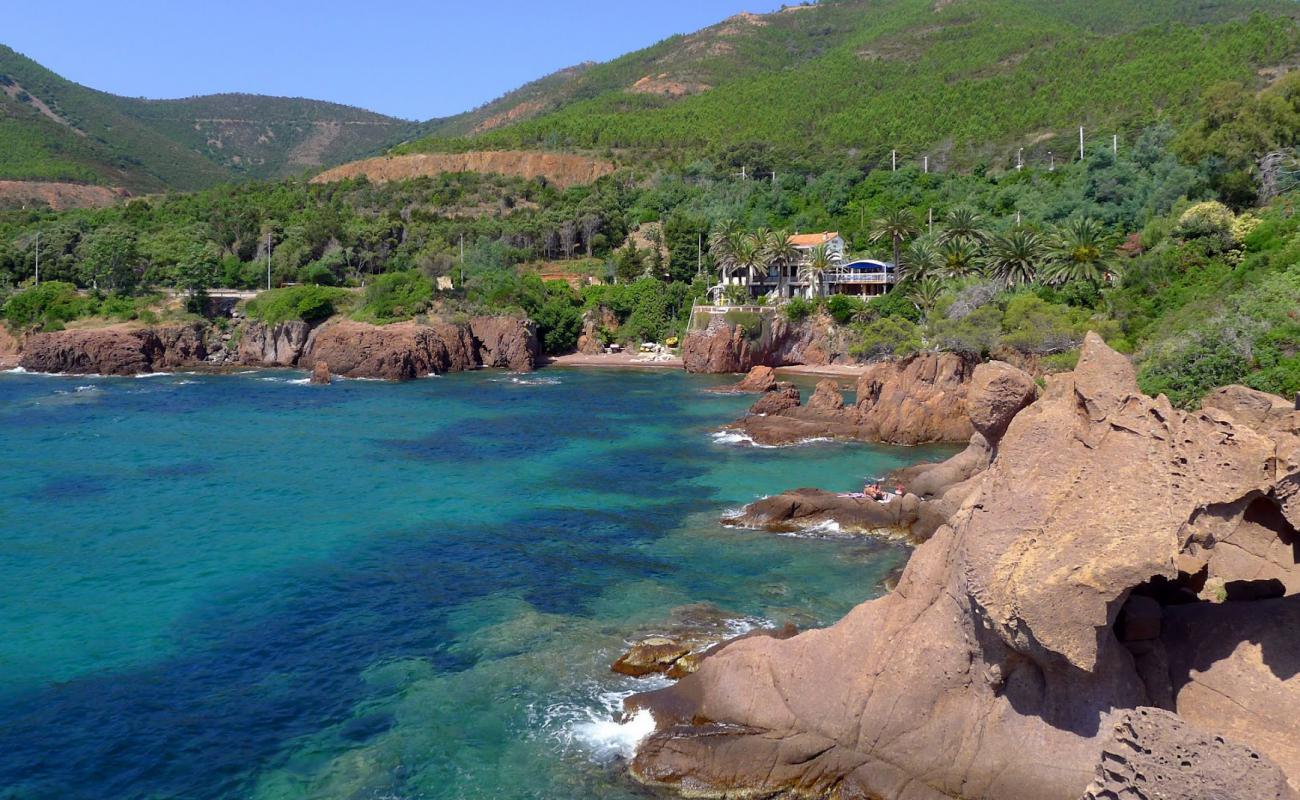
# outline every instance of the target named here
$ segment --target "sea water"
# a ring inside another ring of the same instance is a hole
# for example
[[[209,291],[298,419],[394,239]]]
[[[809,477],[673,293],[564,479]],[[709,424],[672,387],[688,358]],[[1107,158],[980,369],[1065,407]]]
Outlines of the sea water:
[[[0,375],[0,798],[622,798],[641,794],[622,768],[653,719],[617,720],[622,696],[664,684],[616,676],[608,668],[631,638],[670,630],[674,620],[693,615],[715,619],[721,636],[772,624],[826,625],[872,595],[907,556],[897,543],[847,536],[791,537],[722,528],[721,513],[793,485],[858,490],[865,479],[947,451],[826,443],[770,450],[712,434],[752,399],[705,392],[719,380],[674,373],[553,370],[527,376],[482,372],[403,383],[344,381],[318,388],[294,372],[106,378]]]

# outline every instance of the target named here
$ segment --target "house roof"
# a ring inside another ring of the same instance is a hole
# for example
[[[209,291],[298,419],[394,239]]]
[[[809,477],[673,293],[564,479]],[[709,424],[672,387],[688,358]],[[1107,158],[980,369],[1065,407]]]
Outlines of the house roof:
[[[819,232],[821,233],[797,234],[789,237],[789,243],[796,247],[802,248],[806,247],[809,248],[830,242],[839,236],[839,232]]]

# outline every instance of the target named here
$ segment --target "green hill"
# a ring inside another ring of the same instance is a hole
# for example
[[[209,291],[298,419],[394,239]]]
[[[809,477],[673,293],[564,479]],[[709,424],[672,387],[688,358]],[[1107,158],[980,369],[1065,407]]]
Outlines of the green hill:
[[[85,182],[124,187],[136,192],[166,189],[194,189],[236,179],[282,177],[372,154],[414,135],[419,128],[413,123],[338,104],[299,99],[227,94],[176,100],[144,100],[115,96],[73,83],[6,47],[0,46],[0,179]]]
[[[1074,2],[1062,0],[825,0],[766,15],[741,15],[693,34],[675,37],[610,62],[573,69],[525,87],[468,114],[435,123],[430,136],[402,147],[403,151],[504,147],[610,150],[634,157],[715,155],[740,145],[758,143],[791,153],[880,160],[896,147],[907,159],[929,154],[933,165],[1009,164],[1021,146],[1030,158],[1073,150],[1079,124],[1105,136],[1135,130],[1161,118],[1177,125],[1188,120],[1203,89],[1220,80],[1259,84],[1297,63],[1300,47],[1296,4],[1274,0],[1209,0],[1192,4],[1178,0]]]

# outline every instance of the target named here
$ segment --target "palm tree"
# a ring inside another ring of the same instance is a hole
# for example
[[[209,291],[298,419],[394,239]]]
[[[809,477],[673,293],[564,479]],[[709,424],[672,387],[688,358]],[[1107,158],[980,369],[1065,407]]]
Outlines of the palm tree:
[[[989,234],[982,227],[983,220],[980,214],[969,207],[959,206],[948,211],[943,220],[943,228],[939,236],[940,244],[946,244],[950,242],[963,242],[977,245],[987,240]]]
[[[791,243],[789,232],[783,229],[771,233],[765,247],[765,259],[769,267],[775,266],[780,269],[780,279],[779,290],[782,295],[787,284],[786,271],[789,265],[798,261],[801,252]]]
[[[726,277],[736,271],[738,251],[745,237],[745,233],[739,224],[732,220],[728,220],[711,230],[709,237],[709,250],[720,273],[720,285],[725,285]]]
[[[892,241],[895,268],[901,262],[901,249],[904,242],[917,236],[919,230],[915,215],[908,209],[899,208],[890,211],[873,222],[869,240],[873,243],[886,240]]]
[[[1046,249],[1044,241],[1040,235],[1026,228],[1018,227],[1012,229],[1009,233],[992,237],[989,243],[985,260],[990,276],[1007,286],[1012,286],[1032,283],[1035,279],[1039,265],[1043,261]]]
[[[965,239],[949,239],[939,248],[938,255],[941,261],[941,271],[944,277],[954,279],[959,279],[978,274],[981,270],[979,260],[979,247],[973,240]]]
[[[908,293],[908,297],[922,314],[928,316],[935,306],[943,293],[943,287],[940,281],[932,277],[927,277],[912,284]]]
[[[1113,270],[1114,257],[1112,243],[1101,224],[1088,216],[1067,222],[1059,228],[1049,244],[1050,258],[1043,270],[1043,278],[1053,284],[1063,284],[1075,281],[1087,281],[1100,284]]]
[[[900,282],[914,282],[921,281],[934,276],[942,270],[943,261],[939,252],[930,241],[923,239],[917,239],[911,243],[902,255],[901,262],[896,266],[895,275]]]
[[[829,249],[825,244],[819,244],[810,251],[808,258],[800,267],[798,273],[798,280],[807,283],[811,294],[815,289],[816,295],[820,297],[823,289],[822,281],[825,273],[838,262],[840,257],[838,253]]]

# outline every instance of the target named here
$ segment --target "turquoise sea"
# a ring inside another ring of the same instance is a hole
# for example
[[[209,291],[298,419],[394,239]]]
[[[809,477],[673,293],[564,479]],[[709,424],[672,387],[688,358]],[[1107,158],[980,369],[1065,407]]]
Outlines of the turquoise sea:
[[[619,768],[635,734],[611,721],[621,696],[643,684],[608,671],[627,639],[665,629],[686,613],[716,616],[729,631],[792,621],[802,626],[827,624],[870,595],[907,556],[899,545],[858,537],[799,538],[724,529],[716,521],[723,510],[796,484],[856,489],[864,478],[950,451],[823,444],[767,450],[716,441],[709,431],[740,414],[750,398],[706,393],[721,380],[666,372],[554,370],[526,376],[481,372],[397,384],[352,380],[315,388],[294,372],[104,378],[0,375],[0,798],[617,798],[645,796]]]

